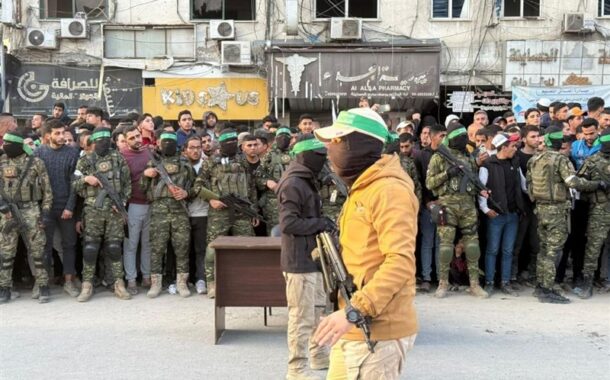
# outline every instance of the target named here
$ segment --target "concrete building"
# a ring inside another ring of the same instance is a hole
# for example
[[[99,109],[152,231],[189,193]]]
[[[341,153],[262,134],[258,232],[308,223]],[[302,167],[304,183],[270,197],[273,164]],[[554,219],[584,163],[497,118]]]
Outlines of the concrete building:
[[[65,101],[71,113],[81,102],[96,101],[114,116],[143,109],[172,120],[182,108],[193,108],[196,120],[206,110],[216,111],[221,119],[257,120],[271,111],[286,122],[304,111],[320,115],[322,119],[330,119],[330,111],[355,106],[362,95],[374,102],[390,104],[396,116],[410,106],[441,116],[455,109],[467,114],[481,108],[494,113],[509,109],[512,86],[610,85],[610,73],[605,74],[608,35],[610,31],[610,0],[571,1],[557,0],[184,0],[6,0],[2,2],[3,38],[10,54],[19,60],[19,69],[8,69],[8,108],[24,117],[56,101]],[[356,20],[340,20],[346,16]]]

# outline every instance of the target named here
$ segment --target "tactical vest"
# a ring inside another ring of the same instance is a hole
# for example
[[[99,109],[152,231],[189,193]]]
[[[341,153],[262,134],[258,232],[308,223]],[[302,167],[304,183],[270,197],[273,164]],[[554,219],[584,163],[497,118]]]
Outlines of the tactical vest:
[[[192,170],[185,161],[181,160],[179,156],[175,156],[173,157],[166,157],[162,158],[163,166],[174,184],[179,187],[188,191],[188,190],[192,184],[189,182],[188,171]],[[169,198],[174,199],[165,182],[158,176],[152,179],[151,186],[152,196],[151,200],[155,200],[165,198]]]
[[[33,170],[35,157],[30,157],[23,155],[11,159],[5,156],[0,157],[0,172],[3,178],[2,182],[4,193],[16,202],[37,202],[42,200],[43,196],[42,186],[38,177]],[[27,173],[25,173],[29,160],[32,160]],[[23,175],[23,180],[20,189],[18,189],[20,179]]]
[[[531,165],[528,170],[530,171],[531,182],[528,190],[535,201],[562,202],[568,200],[568,190],[562,178],[557,173],[557,166],[561,157],[559,152],[547,151],[531,158]]]
[[[235,158],[232,158],[217,156],[212,157],[213,165],[211,172],[211,181],[212,191],[213,191],[222,196],[232,193],[242,197],[248,199],[250,195],[249,192],[250,188],[248,183],[249,179],[247,170],[243,164]]]
[[[122,191],[121,182],[121,169],[120,167],[121,163],[120,154],[116,151],[112,151],[103,157],[93,154],[84,159],[88,160],[87,163],[87,173],[91,175],[97,172],[106,177],[113,188],[120,195]],[[86,196],[88,198],[97,198],[100,191],[105,191],[99,186],[85,186]],[[90,167],[93,163],[94,168]]]
[[[591,178],[593,180],[601,180],[609,184],[610,184],[610,159],[606,158],[600,153],[599,153],[591,157],[593,161],[595,169]],[[608,189],[606,192],[598,189],[593,193],[595,198],[594,201],[597,203],[605,203],[610,201],[610,196],[608,193]]]
[[[471,182],[466,180],[464,176],[460,175],[451,178],[447,181],[445,183],[441,188],[444,187],[444,191],[439,191],[439,196],[458,194],[477,195],[476,189]],[[461,153],[457,154],[454,152],[452,152],[456,158],[458,160],[467,168],[477,173],[477,171],[473,170],[473,166],[471,161]],[[443,159],[445,166],[445,170],[449,169],[449,164]],[[463,180],[465,183],[465,188],[461,189]]]
[[[274,179],[279,181],[289,163],[290,163],[291,159],[290,155],[286,152],[282,152],[279,150],[274,150],[271,154],[271,161],[269,167],[272,169],[270,174]]]

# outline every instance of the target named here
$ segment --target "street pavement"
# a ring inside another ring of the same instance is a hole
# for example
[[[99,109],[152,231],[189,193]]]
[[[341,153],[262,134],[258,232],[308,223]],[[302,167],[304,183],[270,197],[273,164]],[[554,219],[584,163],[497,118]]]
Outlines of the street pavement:
[[[130,301],[121,301],[107,291],[98,292],[89,303],[81,304],[53,287],[51,303],[41,305],[29,298],[29,291],[22,292],[21,298],[0,306],[0,379],[57,379],[62,378],[115,379],[281,379],[285,376],[287,352],[285,334],[287,315],[285,308],[274,308],[267,327],[263,327],[263,308],[228,308],[226,318],[227,331],[218,346],[213,344],[213,301],[198,295],[185,299],[166,293],[151,301],[142,292]],[[597,295],[587,301],[576,299],[569,305],[539,304],[529,289],[516,298],[496,294],[489,300],[478,300],[464,293],[455,293],[446,299],[438,300],[426,293],[416,297],[420,329],[414,350],[408,356],[404,379],[607,379],[610,371],[610,294]],[[318,371],[322,378],[325,371]]]

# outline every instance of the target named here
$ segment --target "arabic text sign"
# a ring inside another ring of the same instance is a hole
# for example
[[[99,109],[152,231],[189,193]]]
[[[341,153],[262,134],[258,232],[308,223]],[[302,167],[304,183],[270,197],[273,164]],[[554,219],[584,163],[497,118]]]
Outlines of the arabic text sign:
[[[610,43],[605,41],[550,41],[529,40],[525,41],[506,41],[505,79],[504,84],[507,90],[514,86],[549,87],[584,85],[610,85]]]
[[[552,101],[573,102],[580,103],[586,112],[587,100],[592,97],[601,97],[606,103],[610,103],[610,86],[560,87],[551,88],[541,87],[523,87],[517,86],[512,89],[513,112],[514,112],[518,122],[524,122],[524,112],[529,108],[535,107],[538,100],[542,98],[547,98]]]
[[[261,78],[226,77],[228,78],[194,79],[166,78],[156,78],[154,86],[144,88],[144,111],[156,115],[161,115],[164,119],[175,120],[179,112],[184,109],[188,109],[192,112],[195,119],[199,119],[207,111],[212,111],[216,113],[219,119],[232,120],[252,120],[261,119],[268,114],[268,100],[266,80]]]
[[[74,115],[78,107],[83,105],[100,107],[108,112],[112,117],[119,117],[130,112],[140,112],[141,106],[141,72],[137,70],[110,68],[104,68],[104,76],[100,79],[100,67],[62,67],[51,65],[23,65],[13,75],[14,79],[10,91],[10,98],[11,112],[17,116],[31,116],[38,112],[49,114],[55,102],[64,102],[68,115]]]
[[[317,53],[300,51],[296,52],[274,53],[270,55],[271,70],[269,82],[272,96],[280,98],[339,98],[346,97],[395,98],[414,97],[433,98],[439,95],[439,54],[435,52],[341,52],[331,52]]]
[[[506,111],[511,109],[511,93],[499,93],[494,90],[484,91],[477,90],[479,91],[454,91],[448,95],[448,99],[445,103],[445,107],[452,109],[452,112],[474,112],[475,110],[496,111]]]

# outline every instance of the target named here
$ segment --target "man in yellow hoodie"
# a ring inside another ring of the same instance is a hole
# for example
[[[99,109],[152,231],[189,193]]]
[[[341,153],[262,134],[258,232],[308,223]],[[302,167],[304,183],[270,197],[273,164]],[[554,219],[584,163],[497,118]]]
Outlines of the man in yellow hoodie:
[[[332,346],[328,379],[365,379],[374,378],[397,379],[404,367],[406,355],[414,343],[418,327],[413,301],[415,294],[415,241],[417,233],[418,200],[415,195],[413,181],[402,169],[398,155],[381,155],[388,136],[388,131],[382,118],[369,108],[358,108],[341,112],[333,126],[313,131],[317,138],[327,144],[328,156],[335,171],[351,189],[340,217],[340,244],[344,263],[357,288],[350,301],[352,306],[360,316],[371,318],[371,338],[376,344],[373,353],[369,352],[362,331],[347,319],[344,299],[339,302],[340,309],[322,320],[313,338],[320,344]],[[352,317],[355,310],[349,310]]]

